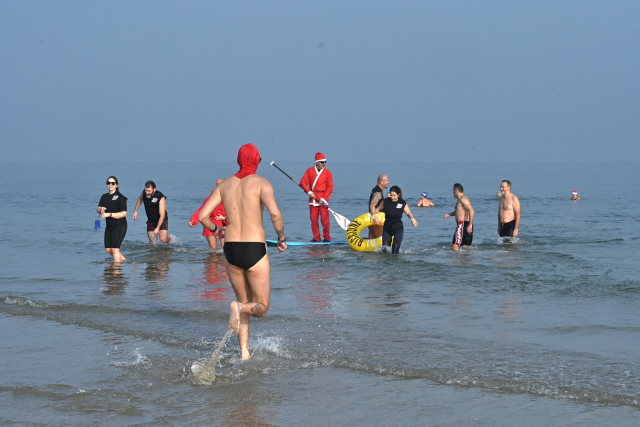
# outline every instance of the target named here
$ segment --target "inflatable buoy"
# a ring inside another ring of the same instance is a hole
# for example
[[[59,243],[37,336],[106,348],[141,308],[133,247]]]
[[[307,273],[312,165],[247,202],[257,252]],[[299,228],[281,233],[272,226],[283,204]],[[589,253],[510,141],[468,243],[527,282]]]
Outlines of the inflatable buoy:
[[[367,213],[360,216],[350,223],[346,233],[346,237],[349,244],[355,251],[374,251],[378,247],[382,247],[382,236],[375,239],[364,239],[360,237],[360,233],[366,228],[375,224],[370,214]],[[376,215],[382,226],[385,221],[385,215],[382,211]]]

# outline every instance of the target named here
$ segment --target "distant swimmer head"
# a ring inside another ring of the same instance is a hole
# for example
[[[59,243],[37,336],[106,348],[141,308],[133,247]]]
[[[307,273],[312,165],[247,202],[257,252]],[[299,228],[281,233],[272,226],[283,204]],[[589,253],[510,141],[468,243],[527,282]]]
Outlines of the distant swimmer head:
[[[423,192],[421,193],[422,197],[427,198],[428,198],[428,194],[427,192]]]
[[[217,186],[224,181],[222,179],[218,179],[216,183],[216,187]]]
[[[241,179],[251,174],[255,174],[261,159],[259,151],[253,144],[249,143],[244,145],[240,148],[238,153],[237,162],[240,167],[240,171],[234,175]]]
[[[573,190],[572,193],[573,195],[577,195],[579,193],[575,190]]]

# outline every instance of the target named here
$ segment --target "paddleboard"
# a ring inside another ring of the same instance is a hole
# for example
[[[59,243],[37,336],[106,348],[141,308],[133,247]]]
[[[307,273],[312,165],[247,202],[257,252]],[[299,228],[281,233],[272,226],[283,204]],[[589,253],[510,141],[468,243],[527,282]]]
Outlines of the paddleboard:
[[[297,242],[287,241],[287,246],[296,246],[319,245],[348,245],[348,241],[343,241],[321,242]],[[277,247],[277,240],[266,240],[267,246],[270,247]]]

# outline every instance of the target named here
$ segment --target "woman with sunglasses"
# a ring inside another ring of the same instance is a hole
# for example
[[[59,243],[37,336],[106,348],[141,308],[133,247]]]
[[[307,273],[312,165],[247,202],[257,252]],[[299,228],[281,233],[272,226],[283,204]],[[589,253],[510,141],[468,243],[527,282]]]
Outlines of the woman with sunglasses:
[[[119,192],[118,181],[116,177],[110,176],[107,180],[108,193],[103,194],[96,210],[100,215],[100,218],[106,218],[106,227],[104,237],[105,250],[113,257],[114,262],[118,262],[126,260],[120,251],[120,247],[126,234],[127,228],[127,223],[126,219],[127,211],[127,198]]]
[[[404,229],[402,218],[404,212],[411,220],[414,227],[418,228],[418,223],[413,216],[406,202],[402,198],[402,193],[400,187],[396,186],[391,186],[388,197],[379,201],[373,214],[374,215],[381,211],[385,211],[385,222],[383,228],[382,242],[383,240],[383,251],[387,252],[386,247],[392,246],[392,254],[399,254],[399,249],[403,239]],[[393,237],[393,245],[391,243]]]

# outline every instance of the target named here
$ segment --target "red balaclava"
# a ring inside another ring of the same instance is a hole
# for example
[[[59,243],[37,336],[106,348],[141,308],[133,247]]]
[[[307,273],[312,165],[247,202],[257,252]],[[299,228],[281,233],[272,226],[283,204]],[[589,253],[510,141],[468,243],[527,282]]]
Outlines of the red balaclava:
[[[249,143],[244,145],[240,148],[238,153],[237,162],[240,167],[240,171],[234,175],[240,179],[252,174],[255,174],[261,159],[258,149],[254,145]]]

